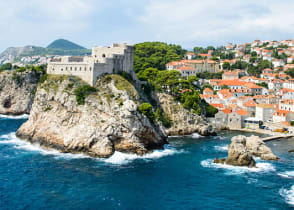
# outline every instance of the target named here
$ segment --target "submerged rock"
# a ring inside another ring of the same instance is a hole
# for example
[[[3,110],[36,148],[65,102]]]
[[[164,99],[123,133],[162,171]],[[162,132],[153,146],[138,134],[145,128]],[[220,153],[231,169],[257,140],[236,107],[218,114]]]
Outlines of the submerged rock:
[[[222,159],[215,158],[213,162],[213,163],[220,164],[224,164],[226,160],[227,159],[221,158]]]
[[[63,152],[82,153],[95,157],[109,157],[116,151],[131,153],[142,155],[150,152],[154,149],[161,149],[166,142],[166,136],[159,126],[151,123],[148,118],[137,111],[137,104],[139,104],[140,97],[133,85],[119,75],[109,75],[102,78],[97,82],[96,87],[97,91],[91,93],[77,94],[77,89],[85,84],[76,77],[66,76],[49,75],[48,79],[38,87],[29,120],[21,126],[17,132],[17,136],[32,142],[37,142],[44,146],[57,149]],[[80,105],[76,102],[79,96]]]
[[[226,164],[236,166],[242,166],[255,167],[255,161],[253,158],[252,154],[247,150],[246,145],[246,137],[244,136],[239,135],[232,138],[231,143],[229,147],[228,157],[225,162]]]
[[[261,159],[268,160],[278,160],[279,158],[275,155],[273,153],[270,148],[266,146],[266,145],[260,138],[260,137],[251,135],[253,136],[249,137],[247,137],[246,140],[246,146],[249,151],[255,156],[257,156],[261,158]]]

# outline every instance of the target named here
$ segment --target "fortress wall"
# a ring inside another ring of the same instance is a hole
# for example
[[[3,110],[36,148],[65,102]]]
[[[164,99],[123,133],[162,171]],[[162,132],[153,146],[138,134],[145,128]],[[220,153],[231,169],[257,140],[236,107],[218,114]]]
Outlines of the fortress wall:
[[[47,73],[50,74],[55,74],[72,75],[80,77],[83,80],[89,84],[92,85],[93,80],[92,77],[93,72],[94,68],[94,64],[82,63],[69,63],[71,64],[65,63],[50,63],[48,64]]]

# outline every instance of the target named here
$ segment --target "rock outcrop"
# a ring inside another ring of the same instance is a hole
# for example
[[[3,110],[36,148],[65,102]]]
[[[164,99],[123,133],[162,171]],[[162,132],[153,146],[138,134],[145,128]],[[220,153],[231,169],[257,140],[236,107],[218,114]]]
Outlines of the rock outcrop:
[[[228,157],[225,162],[226,164],[236,166],[243,166],[254,167],[255,165],[255,160],[254,160],[252,155],[248,150],[246,147],[246,137],[244,136],[239,135],[232,138],[230,146],[229,145]]]
[[[0,73],[0,114],[11,115],[15,115],[28,114],[30,111],[33,102],[34,96],[36,89],[40,77],[40,73],[33,71],[20,72],[12,71],[5,71]]]
[[[182,105],[178,102],[175,101],[171,95],[166,94],[162,93],[158,93],[157,95],[160,105],[165,113],[169,116],[173,123],[171,128],[166,129],[166,131],[167,135],[171,136],[176,135],[189,135],[196,132],[203,136],[217,135],[216,134],[216,133],[212,126],[205,122],[205,120],[200,116],[191,112],[188,110],[184,109]]]
[[[252,137],[247,137],[246,142],[246,146],[249,151],[255,156],[257,156],[261,158],[261,159],[268,160],[278,160],[279,158],[275,155],[273,153],[270,148],[266,146],[266,144],[259,138],[261,137],[255,136],[250,136]]]
[[[66,76],[49,75],[48,79],[43,83],[39,85],[36,93],[29,120],[21,126],[17,132],[17,136],[32,142],[37,142],[46,147],[54,148],[63,152],[82,153],[95,157],[109,157],[116,151],[135,153],[141,155],[151,152],[154,149],[158,149],[167,143],[165,134],[157,125],[151,124],[148,118],[137,111],[137,106],[140,102],[140,98],[136,90],[133,85],[119,75],[107,75],[98,80],[95,87],[97,90],[90,94],[88,93],[84,98],[84,102],[82,95],[77,91],[79,87],[86,86],[83,82],[76,77]],[[81,102],[79,106],[77,100]]]
[[[246,136],[239,135],[239,136],[232,137],[228,152],[228,157],[225,161],[225,159],[217,159],[217,158],[212,162],[217,163],[225,164],[236,166],[243,166],[254,167],[255,165],[255,161],[252,156],[256,156],[262,158],[260,159],[269,160],[278,160],[279,158],[275,155],[272,152],[270,148],[266,146],[264,142],[257,136],[246,137]]]

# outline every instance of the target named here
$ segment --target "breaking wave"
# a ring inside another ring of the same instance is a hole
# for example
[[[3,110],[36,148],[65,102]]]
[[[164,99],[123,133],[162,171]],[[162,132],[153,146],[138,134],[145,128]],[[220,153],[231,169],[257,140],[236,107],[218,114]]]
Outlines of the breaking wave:
[[[208,168],[224,169],[228,171],[227,172],[226,174],[232,175],[236,175],[249,172],[263,172],[276,171],[274,166],[272,164],[268,163],[261,162],[256,164],[256,168],[243,167],[227,165],[225,164],[219,164],[213,163],[213,159],[209,159],[207,160],[203,160],[201,163],[202,166]]]
[[[156,150],[152,153],[141,156],[134,154],[128,154],[120,152],[116,152],[110,157],[106,159],[100,158],[93,158],[83,154],[62,153],[57,150],[51,149],[43,149],[40,145],[36,144],[32,144],[28,142],[21,140],[16,137],[15,132],[11,133],[0,136],[0,144],[9,144],[13,145],[13,148],[20,150],[39,153],[43,155],[49,155],[53,156],[58,159],[60,158],[67,159],[72,159],[89,158],[94,160],[98,160],[103,162],[118,165],[126,164],[131,162],[137,159],[151,160],[152,159],[158,159],[162,157],[176,154],[184,152],[182,150],[179,151],[169,145],[165,146],[164,150]]]
[[[285,171],[287,172],[278,173],[279,176],[286,178],[294,178],[294,171]]]
[[[288,204],[293,205],[294,205],[294,186],[292,186],[291,189],[288,190],[283,188],[279,191],[280,195],[285,198],[285,200]]]
[[[230,147],[228,145],[225,145],[221,146],[214,146],[215,150],[218,151],[222,152],[227,151],[228,151],[228,147]]]
[[[181,150],[177,150],[169,145],[168,145],[162,150],[156,150],[153,152],[152,153],[141,156],[134,154],[128,154],[116,151],[110,158],[106,159],[104,159],[104,162],[113,164],[117,164],[121,165],[123,164],[127,164],[137,159],[149,160],[153,159],[157,159],[161,158],[165,156],[170,156],[176,154],[182,153],[185,151]]]
[[[30,116],[26,114],[17,116],[8,115],[4,115],[0,114],[0,120],[1,118],[8,119],[28,119],[29,117]]]

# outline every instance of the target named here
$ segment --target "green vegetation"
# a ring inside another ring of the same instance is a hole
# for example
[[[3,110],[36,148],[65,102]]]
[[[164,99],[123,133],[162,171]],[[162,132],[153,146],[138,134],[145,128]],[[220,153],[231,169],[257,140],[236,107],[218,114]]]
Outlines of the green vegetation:
[[[143,114],[149,119],[151,123],[155,123],[156,120],[162,122],[163,126],[167,128],[171,127],[172,126],[172,122],[168,116],[161,110],[160,109],[156,109],[156,112],[153,111],[153,108],[151,104],[147,103],[143,103],[138,107],[138,111]]]
[[[85,84],[83,85],[78,87],[74,90],[74,94],[75,94],[78,105],[83,105],[85,102],[85,98],[90,95],[90,94],[95,92],[97,91],[96,88],[93,87],[87,84]]]
[[[156,118],[155,115],[155,113],[153,111],[152,105],[148,103],[143,103],[138,107],[138,111],[143,114],[149,119],[151,123],[154,123]]]
[[[284,72],[286,73],[286,74],[292,77],[294,77],[294,69],[290,69]]]
[[[224,72],[222,71],[217,73],[213,73],[207,72],[197,73],[197,77],[203,79],[222,79],[222,75]]]
[[[159,70],[164,70],[165,68],[165,64],[169,62],[177,60],[181,60],[184,55],[187,52],[178,45],[173,45],[160,42],[143,42],[145,43],[140,43],[135,45],[134,48],[134,69],[136,73],[137,73],[148,68],[155,68]]]
[[[5,63],[7,64],[2,64],[4,65],[0,66],[0,71],[7,70],[11,70],[12,68],[12,64],[10,63]]]
[[[263,87],[267,89],[268,89],[268,83],[264,82],[260,83],[255,84],[257,85]]]

